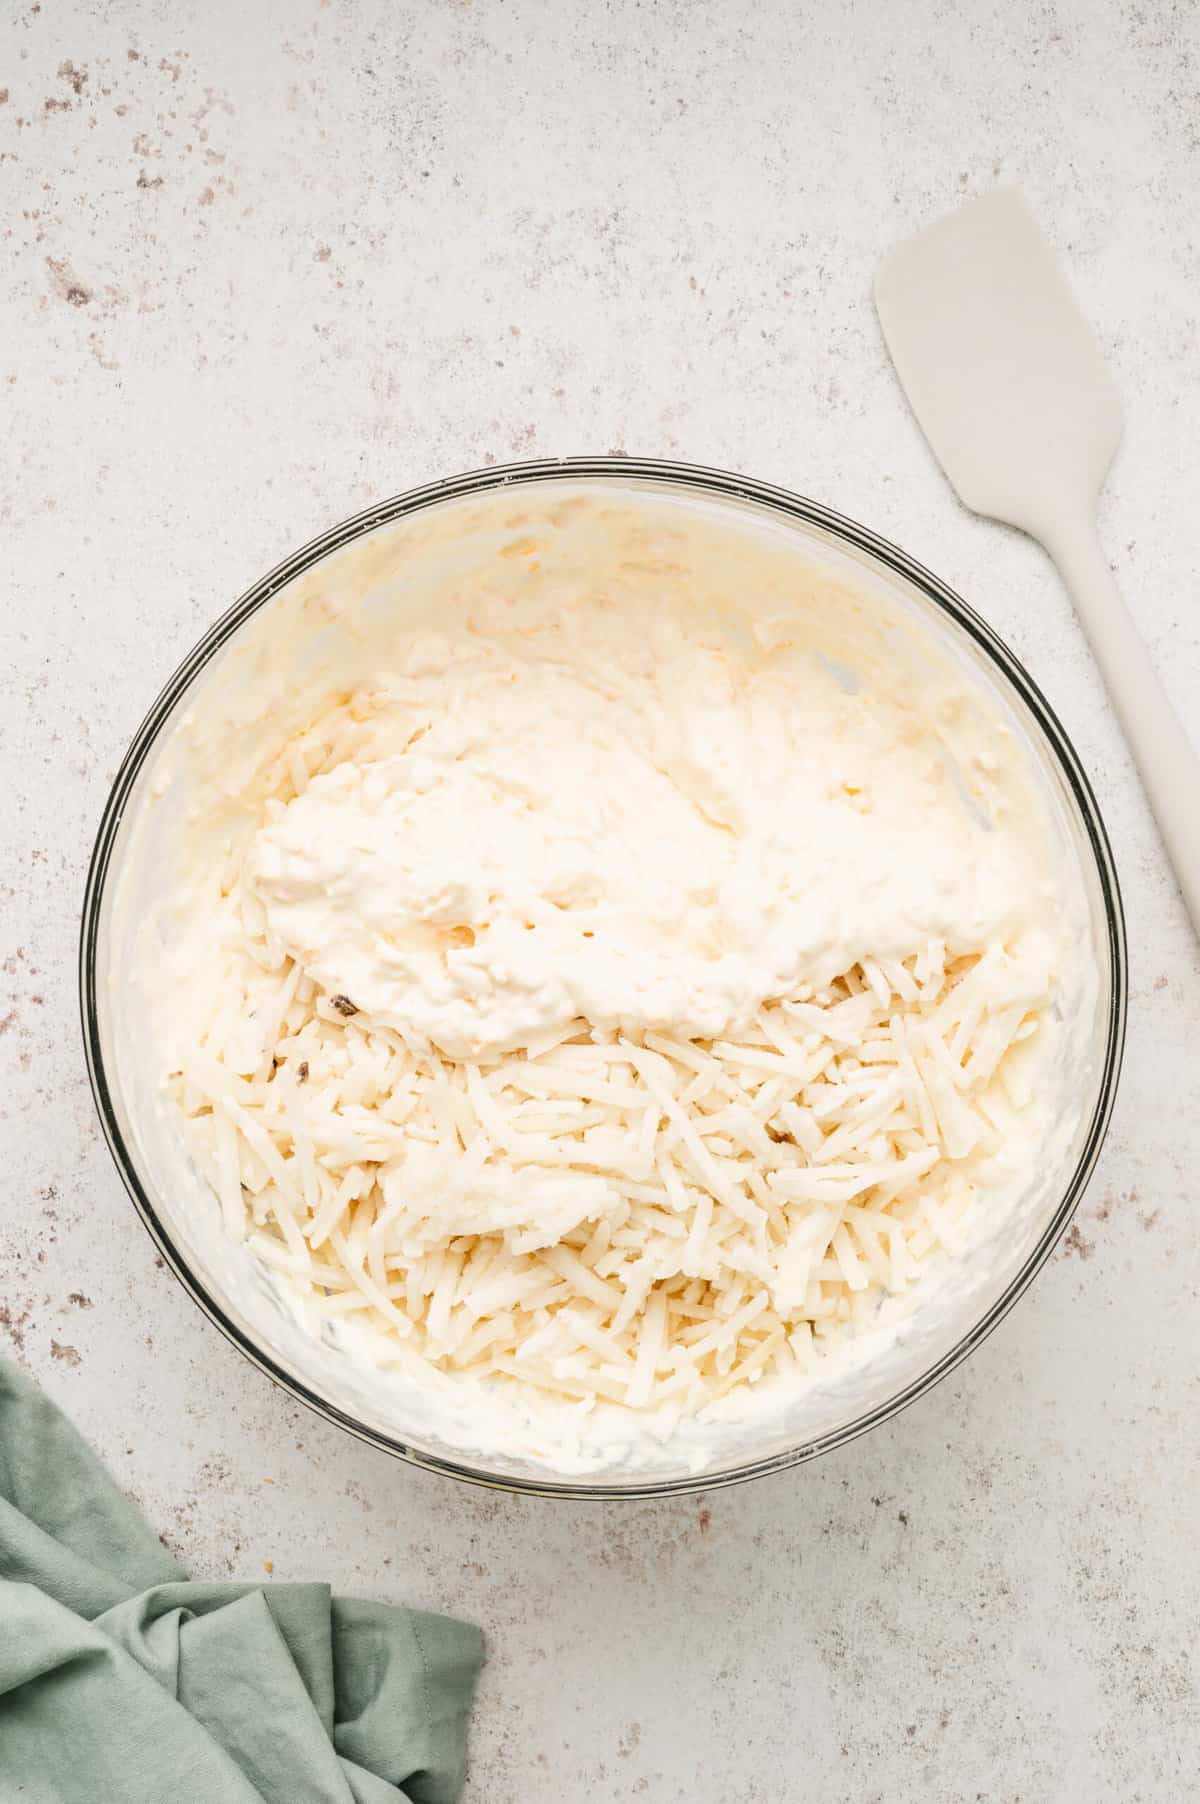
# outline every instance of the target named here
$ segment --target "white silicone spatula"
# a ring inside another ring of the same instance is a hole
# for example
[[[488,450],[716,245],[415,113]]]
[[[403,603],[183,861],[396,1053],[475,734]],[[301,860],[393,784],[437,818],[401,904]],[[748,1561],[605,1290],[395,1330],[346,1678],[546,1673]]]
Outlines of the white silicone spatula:
[[[1172,710],[1099,546],[1095,522],[1096,500],[1120,435],[1120,406],[1115,387],[1043,236],[1019,193],[1002,189],[965,205],[888,254],[877,278],[876,302],[885,338],[910,404],[954,488],[968,508],[1018,526],[1041,542],[1058,567],[1086,631],[1142,778],[1193,922],[1200,931],[1200,761]]]

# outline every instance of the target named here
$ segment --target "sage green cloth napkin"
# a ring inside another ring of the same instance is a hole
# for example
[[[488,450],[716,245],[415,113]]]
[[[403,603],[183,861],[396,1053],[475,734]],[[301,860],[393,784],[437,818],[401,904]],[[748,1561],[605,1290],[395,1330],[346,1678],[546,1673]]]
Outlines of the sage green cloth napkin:
[[[451,1619],[394,1606],[335,1598],[326,1585],[189,1582],[65,1417],[19,1370],[0,1360],[0,1798],[35,1804],[361,1804],[454,1804],[462,1785],[467,1717],[483,1649],[477,1629]]]

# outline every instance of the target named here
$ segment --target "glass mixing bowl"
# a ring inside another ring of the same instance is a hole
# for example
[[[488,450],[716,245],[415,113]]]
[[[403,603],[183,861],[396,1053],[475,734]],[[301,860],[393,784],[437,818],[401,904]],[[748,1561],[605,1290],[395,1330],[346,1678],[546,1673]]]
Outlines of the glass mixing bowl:
[[[584,1497],[644,1496],[709,1488],[800,1464],[893,1416],[941,1379],[986,1337],[1042,1267],[1070,1219],[1095,1163],[1110,1115],[1120,1064],[1126,1009],[1126,956],[1121,902],[1109,843],[1089,784],[1061,724],[1020,664],[968,605],[918,563],[864,528],[815,503],[761,482],[692,466],[626,459],[575,459],[496,468],[417,489],[341,523],[286,560],[248,591],[210,630],[168,682],[128,749],[104,811],[86,885],[80,959],[82,1018],[90,1077],[105,1136],[129,1193],[162,1255],[199,1306],[242,1352],[293,1396],[362,1439],[421,1466],[478,1483],[523,1491]],[[123,1022],[118,1000],[130,951],[125,927],[154,876],[154,849],[146,843],[143,821],[163,747],[209,670],[253,615],[337,571],[338,556],[369,539],[383,557],[418,515],[527,485],[599,485],[612,496],[685,499],[750,527],[793,535],[801,547],[866,583],[882,584],[990,688],[1021,735],[1078,859],[1089,907],[1100,984],[1082,1058],[1071,1074],[1074,1132],[980,1254],[965,1254],[937,1309],[917,1308],[905,1332],[837,1381],[817,1381],[779,1416],[756,1421],[702,1464],[666,1461],[651,1472],[614,1470],[583,1478],[522,1459],[475,1455],[432,1432],[415,1433],[385,1383],[306,1334],[265,1276],[232,1265],[244,1253],[221,1239],[218,1207],[190,1166],[136,1058],[136,1023]]]

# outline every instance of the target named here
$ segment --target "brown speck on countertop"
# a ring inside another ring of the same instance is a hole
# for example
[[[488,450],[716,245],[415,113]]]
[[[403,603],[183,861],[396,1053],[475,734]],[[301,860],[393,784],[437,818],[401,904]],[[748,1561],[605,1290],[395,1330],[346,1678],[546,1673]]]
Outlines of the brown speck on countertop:
[[[0,105],[6,104],[8,101],[10,96],[8,87],[0,88]]]
[[[10,1305],[0,1304],[0,1327],[18,1353],[23,1352],[25,1343],[25,1332],[32,1319],[32,1309],[27,1305],[18,1314]]]
[[[699,1529],[702,1536],[708,1536],[711,1526],[711,1509],[705,1504],[699,1509],[698,1520]]]
[[[1074,1255],[1085,1261],[1092,1257],[1093,1245],[1082,1234],[1077,1224],[1072,1224],[1063,1242],[1063,1255]]]
[[[87,305],[92,299],[92,292],[74,272],[64,259],[47,258],[47,263],[50,273],[52,286],[58,297],[73,306],[80,307]]]
[[[92,1300],[84,1293],[80,1291],[72,1291],[67,1298],[68,1304],[80,1309],[90,1309],[94,1307]]]
[[[137,179],[137,188],[145,190],[154,189],[163,186],[163,176],[150,177],[144,169],[139,172]]]
[[[81,1356],[74,1346],[51,1339],[50,1346],[51,1357],[73,1369],[79,1367],[81,1363]]]
[[[1143,1230],[1147,1232],[1153,1230],[1160,1218],[1162,1212],[1159,1207],[1149,1211],[1144,1211],[1139,1214],[1139,1222]]]
[[[59,64],[57,74],[69,84],[77,96],[81,94],[84,86],[88,79],[87,70],[77,68],[72,60],[68,59]]]
[[[298,1083],[303,1083],[307,1081],[309,1074],[309,1062],[303,1059],[298,1066]]]
[[[210,186],[206,186],[199,195],[198,200],[198,204],[202,206],[208,206],[212,205],[215,199],[215,190]]]
[[[319,245],[314,253],[314,260],[318,262],[325,262],[329,260],[332,254],[331,246],[327,245]]]

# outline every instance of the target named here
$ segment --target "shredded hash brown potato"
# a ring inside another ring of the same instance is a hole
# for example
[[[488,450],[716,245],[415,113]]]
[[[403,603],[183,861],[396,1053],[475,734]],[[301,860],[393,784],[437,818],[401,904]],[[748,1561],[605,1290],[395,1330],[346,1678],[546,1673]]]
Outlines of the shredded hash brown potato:
[[[342,996],[327,997],[243,915],[244,938],[214,994],[210,1024],[169,1080],[195,1158],[219,1197],[227,1230],[300,1287],[315,1318],[362,1317],[446,1372],[535,1387],[558,1398],[696,1413],[739,1385],[812,1368],[828,1338],[870,1319],[884,1294],[903,1292],[935,1251],[959,1249],[982,1162],[1006,1140],[1025,1101],[1022,1052],[1050,999],[1050,974],[1017,948],[948,959],[937,942],[901,962],[864,960],[824,990],[770,1003],[736,1042],[596,1033],[582,1020],[554,1039],[474,1066],[413,1049]],[[235,881],[226,877],[219,906],[238,907]]]

